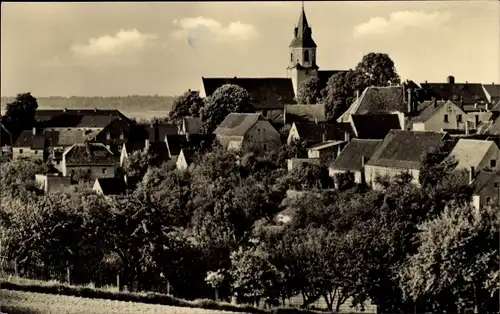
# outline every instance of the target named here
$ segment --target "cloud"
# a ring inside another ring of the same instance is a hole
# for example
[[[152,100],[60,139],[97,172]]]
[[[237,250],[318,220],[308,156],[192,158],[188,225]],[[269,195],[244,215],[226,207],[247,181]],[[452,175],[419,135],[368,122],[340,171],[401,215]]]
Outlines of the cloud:
[[[87,43],[83,45],[79,44],[74,44],[71,46],[71,50],[74,54],[88,57],[95,56],[100,56],[104,55],[107,56],[140,51],[144,49],[155,40],[159,37],[154,34],[144,34],[135,29],[126,30],[122,29],[114,35],[105,35],[98,37],[89,39]]]
[[[428,13],[421,11],[398,11],[391,13],[390,18],[378,17],[374,17],[366,22],[356,26],[353,31],[354,36],[358,37],[374,35],[383,35],[392,36],[397,35],[409,28],[424,29],[435,29],[446,23],[450,17],[450,13],[442,13],[438,12]]]
[[[246,41],[254,39],[258,34],[257,29],[252,25],[239,22],[241,21],[231,22],[226,27],[216,20],[200,16],[198,17],[192,17],[181,19],[176,19],[172,22],[178,29],[174,31],[173,35],[177,38],[187,38],[189,43],[192,45],[198,40],[205,36],[211,35],[218,41]]]

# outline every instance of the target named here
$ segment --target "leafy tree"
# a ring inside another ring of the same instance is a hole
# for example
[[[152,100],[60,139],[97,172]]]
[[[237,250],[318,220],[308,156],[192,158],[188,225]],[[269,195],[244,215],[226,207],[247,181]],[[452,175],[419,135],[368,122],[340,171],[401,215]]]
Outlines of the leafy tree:
[[[464,312],[464,310],[474,311],[476,308],[478,313],[497,312],[499,302],[498,298],[500,286],[497,279],[500,262],[499,253],[500,211],[496,208],[484,208],[478,211],[468,206],[455,206],[448,207],[440,216],[421,224],[421,231],[418,235],[419,243],[418,252],[411,256],[400,271],[402,284],[406,297],[430,307],[434,312]]]
[[[227,84],[218,88],[211,96],[206,99],[206,104],[200,111],[200,116],[203,123],[202,128],[203,132],[210,135],[226,117],[228,114],[236,112],[241,113],[250,113],[254,112],[254,108],[250,103],[250,95],[245,89],[237,85]]]
[[[384,86],[400,84],[400,78],[396,70],[394,63],[387,53],[372,53],[365,55],[355,68],[356,74],[361,81],[362,87],[375,86]]]
[[[38,105],[36,98],[31,95],[31,93],[26,93],[22,94],[18,94],[15,99],[15,100],[7,104],[6,116],[10,123],[12,128],[11,131],[15,134],[17,134],[23,130],[30,128],[34,125],[35,121],[35,115]]]
[[[316,104],[321,98],[321,89],[320,80],[316,77],[313,76],[308,78],[300,83],[298,87],[296,101],[300,104]]]
[[[16,159],[0,164],[0,191],[3,197],[11,196],[12,197],[25,197],[33,192],[37,191],[35,180],[35,174],[47,173],[48,167],[41,161],[28,158],[16,158]]]
[[[307,164],[303,164],[297,169],[296,169],[283,178],[283,182],[287,187],[299,190],[314,189],[324,189],[333,187],[333,180],[329,177],[328,168],[324,165]]]
[[[203,98],[199,96],[199,91],[192,91],[190,90],[175,98],[173,105],[173,109],[169,113],[169,119],[175,123],[178,124],[184,117],[189,116],[198,117],[200,113],[200,109],[204,106],[204,102]]]

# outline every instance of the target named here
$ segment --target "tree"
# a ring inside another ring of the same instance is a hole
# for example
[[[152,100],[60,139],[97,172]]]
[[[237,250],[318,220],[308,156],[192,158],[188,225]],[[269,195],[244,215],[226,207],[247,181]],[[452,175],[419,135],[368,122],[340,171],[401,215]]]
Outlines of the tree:
[[[375,86],[384,86],[400,84],[400,78],[396,70],[394,63],[387,53],[372,53],[365,55],[355,68],[356,76],[360,79],[362,87]]]
[[[313,76],[306,79],[300,83],[298,87],[296,101],[300,104],[316,104],[321,98],[321,89],[320,80],[316,77]]]
[[[298,168],[291,172],[285,177],[283,178],[283,182],[287,187],[300,190],[315,189],[324,189],[333,187],[333,180],[329,177],[328,168],[324,165],[307,164],[303,164]]]
[[[7,104],[6,116],[8,119],[12,127],[11,132],[17,134],[23,130],[33,127],[35,120],[35,115],[38,105],[36,98],[31,95],[31,93],[25,93],[23,94],[18,94],[13,102]]]
[[[203,132],[210,135],[226,117],[228,114],[236,112],[239,113],[250,113],[254,112],[254,108],[250,103],[250,95],[245,89],[237,85],[230,84],[226,84],[215,90],[215,91],[211,96],[207,98],[205,106],[200,111],[200,116],[203,123],[202,128]]]
[[[170,111],[169,116],[170,120],[177,124],[185,117],[188,116],[199,117],[200,111],[204,104],[204,99],[199,95],[199,91],[192,91],[190,90],[175,98],[172,107],[172,111]]]
[[[476,308],[478,313],[489,313],[498,312],[500,285],[497,278],[500,265],[498,250],[500,246],[498,235],[500,231],[500,211],[496,208],[487,207],[477,211],[469,206],[462,206],[452,205],[443,212],[439,217],[423,223],[420,227],[421,231],[418,235],[419,246],[418,252],[410,257],[400,271],[401,284],[408,299],[428,305],[426,309],[435,312],[448,312],[463,313],[465,309],[473,312]]]

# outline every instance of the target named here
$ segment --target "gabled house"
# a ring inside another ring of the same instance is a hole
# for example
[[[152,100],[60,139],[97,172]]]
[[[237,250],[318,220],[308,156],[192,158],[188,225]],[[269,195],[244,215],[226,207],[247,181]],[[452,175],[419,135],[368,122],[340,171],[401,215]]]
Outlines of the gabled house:
[[[23,130],[14,143],[12,147],[12,158],[26,157],[34,159],[45,160],[45,154],[46,141],[44,136],[34,127],[32,130]]]
[[[337,120],[339,122],[349,122],[351,115],[380,114],[388,114],[395,113],[404,115],[408,115],[412,113],[417,103],[414,96],[410,90],[406,92],[404,84],[401,86],[371,87],[367,87],[360,96],[353,103]]]
[[[130,136],[131,124],[128,120],[125,120],[120,118],[116,118],[96,134],[89,134],[88,136],[92,142],[102,143],[108,147],[114,154],[118,154],[121,148],[125,142],[127,142]]]
[[[362,139],[383,139],[389,132],[392,129],[401,130],[405,120],[401,121],[401,115],[395,114],[371,114],[359,115],[355,114],[350,116],[350,121],[355,137]]]
[[[472,128],[474,125],[470,122],[468,126],[466,122],[470,119],[469,115],[453,102],[448,100],[446,101],[440,101],[435,99],[430,101],[425,101],[420,104],[411,120],[413,131],[430,131],[451,130],[462,130],[465,132],[468,127]]]
[[[488,102],[494,104],[498,102],[500,102],[500,84],[497,84],[493,83],[491,84],[482,84],[486,97]]]
[[[446,140],[452,139],[446,132],[420,131],[392,130],[388,134],[377,147],[375,151],[365,165],[365,175],[366,181],[369,186],[375,187],[377,178],[392,178],[396,175],[403,173],[407,173],[412,176],[414,184],[419,184],[419,176],[422,163],[422,157],[427,153],[439,150]]]
[[[470,174],[470,179],[473,190],[472,202],[472,206],[478,210],[485,206],[490,205],[496,205],[500,204],[500,173],[497,171],[481,171],[476,175],[474,175],[473,170]]]
[[[116,170],[118,167],[118,162],[113,154],[104,144],[98,143],[89,143],[85,144],[75,144],[63,153],[61,169],[64,176],[72,176],[79,172],[86,172],[91,179],[114,177]]]
[[[295,122],[324,122],[328,119],[326,119],[325,105],[323,104],[303,105],[305,104],[294,104],[292,105],[285,105],[284,110],[284,124],[291,124]]]
[[[359,184],[364,183],[364,168],[366,163],[371,157],[382,140],[366,139],[359,139],[355,138],[348,143],[333,162],[329,166],[329,175],[333,178],[336,174],[349,172],[353,173],[355,182]]]
[[[71,178],[63,176],[61,173],[49,173],[45,174],[35,174],[35,180],[38,188],[44,191],[45,194],[51,191],[55,191],[63,189],[63,188],[71,185]]]
[[[294,141],[306,141],[309,145],[313,145],[328,141],[349,141],[354,135],[351,124],[349,123],[341,123],[325,122],[321,123],[309,122],[294,122],[291,126],[287,140],[288,145]]]
[[[215,134],[217,141],[226,149],[234,150],[253,149],[261,150],[263,151],[270,150],[281,145],[280,133],[272,126],[268,119],[257,113],[230,113],[216,129],[213,134]]]
[[[327,141],[317,144],[313,145],[308,148],[308,158],[318,158],[325,161],[330,160],[330,161],[335,159],[348,142],[346,141],[330,140],[332,141]]]
[[[480,171],[485,169],[494,170],[500,169],[500,150],[494,142],[492,141],[469,139],[459,139],[452,151],[451,150],[450,156],[454,156],[456,158],[458,163],[456,169],[459,170],[469,170],[472,166],[474,170]]]
[[[103,129],[114,120],[118,118],[133,123],[130,119],[117,110],[99,109],[37,109],[35,116],[36,125],[41,129],[46,130],[71,129],[88,130],[101,130]]]
[[[438,83],[429,83],[427,82],[419,84],[422,88],[425,100],[431,100],[434,98],[438,100],[447,100],[459,102],[465,106],[485,105],[488,101],[485,91],[481,83],[471,83],[467,82],[463,83],[456,83],[454,77],[449,75],[446,82]]]

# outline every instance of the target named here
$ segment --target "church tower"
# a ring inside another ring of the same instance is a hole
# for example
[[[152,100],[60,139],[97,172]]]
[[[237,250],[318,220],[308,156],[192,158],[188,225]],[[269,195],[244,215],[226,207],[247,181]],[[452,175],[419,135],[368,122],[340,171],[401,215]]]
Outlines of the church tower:
[[[317,46],[312,37],[312,30],[308,23],[305,12],[303,1],[302,4],[302,9],[297,27],[294,30],[294,37],[289,47],[289,64],[287,68],[287,76],[292,79],[295,95],[297,95],[297,90],[300,83],[307,78],[313,76],[318,76],[318,70],[319,68],[316,64],[316,50]]]

